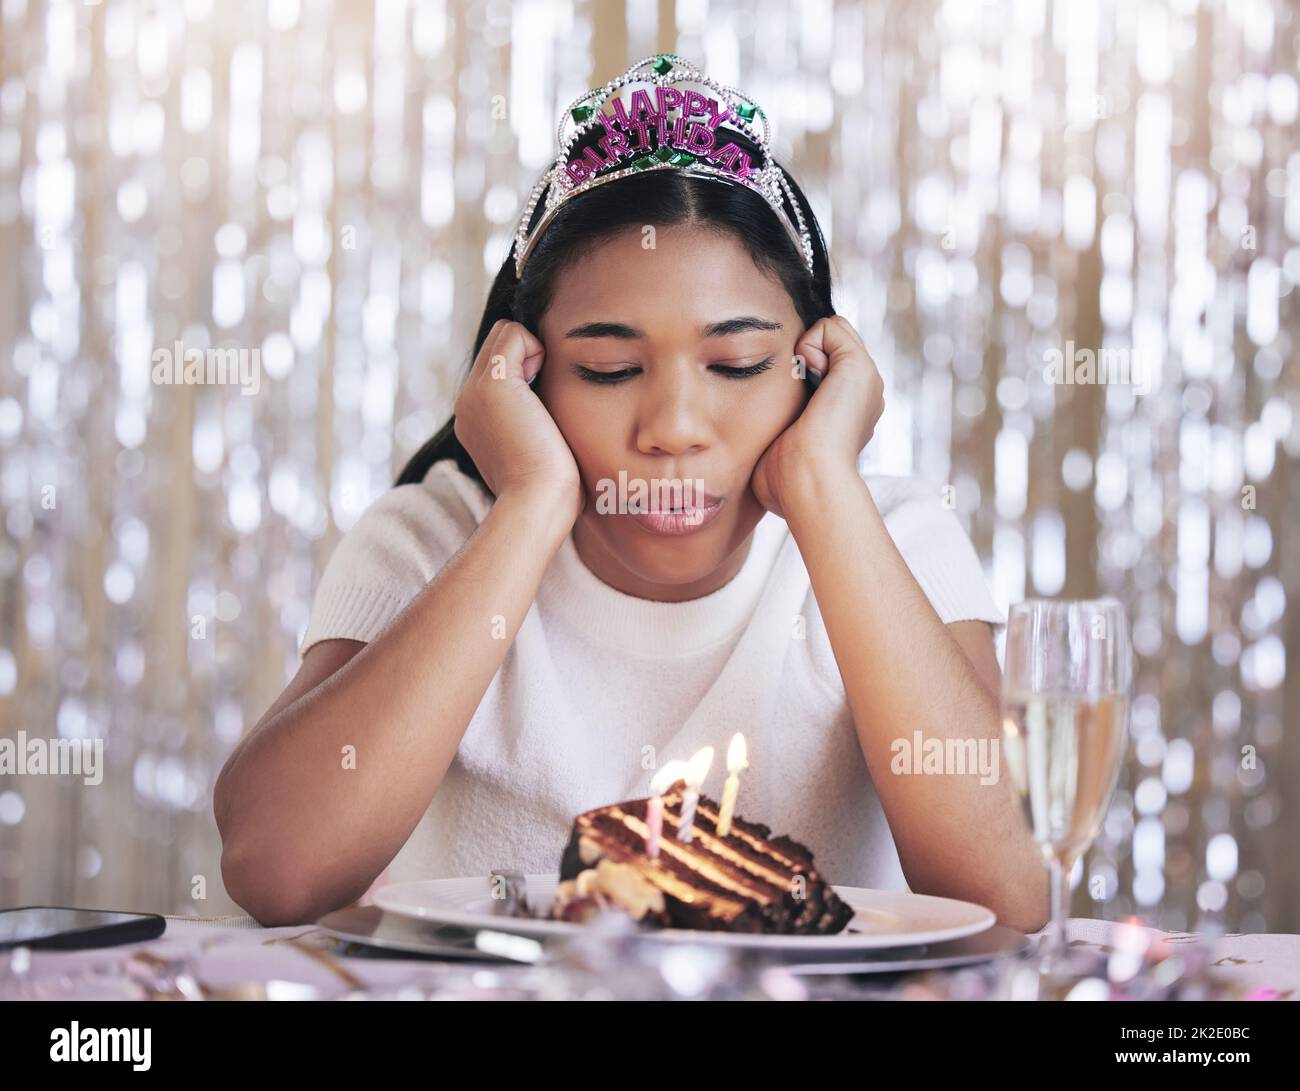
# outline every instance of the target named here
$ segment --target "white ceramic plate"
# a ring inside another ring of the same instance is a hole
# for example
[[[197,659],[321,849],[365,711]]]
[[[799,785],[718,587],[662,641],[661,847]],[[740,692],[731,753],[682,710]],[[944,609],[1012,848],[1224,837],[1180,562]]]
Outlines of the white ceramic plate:
[[[685,929],[646,930],[646,936],[662,942],[707,943],[748,948],[793,951],[861,950],[910,946],[946,941],[980,933],[995,925],[995,913],[976,904],[940,897],[835,885],[834,889],[856,912],[842,933],[822,936],[741,934]],[[575,934],[583,926],[567,922],[493,915],[488,876],[414,881],[388,885],[375,892],[373,902],[387,912],[448,925],[485,929],[540,938]],[[528,899],[535,912],[550,908],[558,879],[553,875],[526,875]]]

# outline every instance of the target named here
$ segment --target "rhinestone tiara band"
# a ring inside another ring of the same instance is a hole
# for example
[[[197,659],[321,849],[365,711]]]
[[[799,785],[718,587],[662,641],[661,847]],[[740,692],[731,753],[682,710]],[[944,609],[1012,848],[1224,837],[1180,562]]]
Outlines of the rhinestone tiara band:
[[[541,234],[564,203],[592,187],[646,171],[669,169],[726,184],[743,185],[760,194],[774,210],[812,273],[814,267],[812,240],[799,202],[770,152],[770,124],[764,111],[738,89],[715,82],[694,64],[672,53],[645,57],[611,81],[582,95],[563,112],[556,130],[557,158],[531,191],[514,236],[515,273],[521,277],[524,265]],[[727,138],[724,125],[748,138],[757,147],[761,163],[754,163],[749,152]],[[579,153],[576,146],[598,126],[605,134]],[[530,233],[529,224],[545,193],[544,212]],[[617,92],[630,85],[638,85],[628,98]],[[787,197],[795,218],[793,223],[782,199]],[[716,97],[708,96],[696,88],[708,88]]]

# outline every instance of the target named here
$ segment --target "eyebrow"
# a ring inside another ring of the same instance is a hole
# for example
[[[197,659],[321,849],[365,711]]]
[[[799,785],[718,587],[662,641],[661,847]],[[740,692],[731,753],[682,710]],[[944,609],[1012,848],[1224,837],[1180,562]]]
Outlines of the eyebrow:
[[[782,323],[756,316],[749,315],[731,318],[708,324],[700,329],[701,338],[723,337],[752,331],[775,332],[783,329]],[[622,322],[587,322],[572,328],[564,335],[566,339],[580,339],[613,338],[623,340],[636,340],[646,336],[643,331]]]

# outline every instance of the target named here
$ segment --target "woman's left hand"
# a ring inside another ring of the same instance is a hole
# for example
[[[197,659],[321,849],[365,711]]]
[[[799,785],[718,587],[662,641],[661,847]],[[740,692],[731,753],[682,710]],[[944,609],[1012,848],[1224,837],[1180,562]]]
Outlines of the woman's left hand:
[[[818,320],[803,333],[794,350],[804,360],[805,367],[822,375],[821,383],[796,420],[771,442],[754,468],[751,483],[756,497],[765,508],[786,519],[791,502],[822,474],[848,474],[858,478],[857,457],[870,440],[884,407],[884,383],[860,336],[846,318],[836,315]]]

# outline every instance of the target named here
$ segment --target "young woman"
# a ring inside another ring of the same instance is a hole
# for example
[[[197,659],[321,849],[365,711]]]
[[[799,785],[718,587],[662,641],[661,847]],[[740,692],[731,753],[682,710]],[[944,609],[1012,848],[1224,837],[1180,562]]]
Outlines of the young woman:
[[[537,204],[521,273],[513,250],[494,281],[453,417],[338,543],[316,594],[297,675],[227,761],[213,795],[229,894],[265,925],[306,921],[359,899],[376,881],[486,874],[495,867],[554,873],[575,814],[646,793],[655,768],[744,731],[750,748],[737,811],[808,844],[829,881],[959,897],[987,905],[1009,926],[1036,931],[1047,918],[1047,880],[1006,778],[950,770],[915,776],[899,756],[918,740],[997,740],[999,672],[990,625],[1003,623],[970,542],[937,487],[909,478],[860,474],[857,462],[884,407],[881,379],[860,336],[832,307],[830,272],[821,233],[799,186],[778,166],[789,189],[782,214],[756,189],[681,169],[634,170],[576,193],[550,213]],[[672,510],[638,510],[635,482],[686,483]],[[803,254],[790,228],[798,201],[812,246]],[[757,163],[767,149],[738,133],[734,138]],[[725,772],[718,761],[703,791],[716,797]]]

